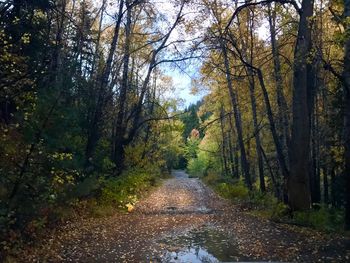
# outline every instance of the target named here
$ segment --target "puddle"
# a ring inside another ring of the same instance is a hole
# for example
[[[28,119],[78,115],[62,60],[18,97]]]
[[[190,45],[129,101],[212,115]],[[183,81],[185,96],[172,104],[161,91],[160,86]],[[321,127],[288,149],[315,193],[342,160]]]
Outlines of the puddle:
[[[248,258],[241,255],[239,251],[237,243],[233,237],[229,237],[225,232],[217,229],[212,226],[207,226],[200,229],[194,230],[175,236],[164,238],[159,243],[166,249],[162,257],[162,262],[171,263],[202,263],[200,262],[209,263],[241,261],[248,260]]]

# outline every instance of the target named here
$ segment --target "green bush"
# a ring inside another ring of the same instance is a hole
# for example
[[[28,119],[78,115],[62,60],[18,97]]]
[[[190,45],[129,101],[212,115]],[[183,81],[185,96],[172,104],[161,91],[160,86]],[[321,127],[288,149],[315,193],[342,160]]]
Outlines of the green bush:
[[[190,159],[187,166],[188,172],[189,173],[191,177],[200,177],[204,176],[207,169],[207,164],[205,160],[201,158],[192,158],[194,159]]]
[[[220,176],[216,173],[210,170],[207,173],[202,179],[204,183],[210,186],[214,186],[221,180]]]
[[[206,152],[199,151],[196,157],[191,157],[193,158],[188,159],[187,168],[187,170],[190,175],[190,177],[201,177],[205,176],[207,172],[210,165],[209,163],[210,163],[208,155]]]
[[[219,183],[215,188],[215,189],[219,194],[220,195],[225,198],[230,199],[247,200],[249,197],[249,193],[248,189],[244,186],[242,182],[241,182],[234,184],[223,182],[224,183]]]
[[[344,217],[344,211],[337,209],[330,209],[326,207],[322,206],[320,209],[300,212],[294,212],[292,222],[297,224],[314,228],[320,230],[330,232],[339,231],[343,231]]]
[[[267,209],[265,208],[271,209],[275,208],[278,204],[278,200],[272,194],[268,193],[264,193],[260,191],[253,191],[250,193],[250,197],[249,201],[254,208],[261,209]]]
[[[274,205],[270,211],[271,211],[270,218],[275,221],[279,221],[284,218],[289,217],[290,213],[290,209],[289,206],[281,202],[277,202],[276,205]]]
[[[116,178],[107,179],[104,183],[104,187],[102,188],[101,195],[99,199],[99,203],[103,206],[110,206],[108,205],[116,206],[120,208],[125,208],[129,204],[134,205],[137,201],[141,194],[148,190],[157,183],[157,179],[159,176],[159,172],[151,172],[146,169],[133,169],[125,172],[120,176]]]

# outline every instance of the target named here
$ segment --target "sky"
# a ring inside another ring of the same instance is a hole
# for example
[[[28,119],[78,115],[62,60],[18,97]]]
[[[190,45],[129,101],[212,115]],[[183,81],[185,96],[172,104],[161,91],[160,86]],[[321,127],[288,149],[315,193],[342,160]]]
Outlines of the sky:
[[[199,74],[200,67],[197,63],[193,63],[189,62],[189,67],[183,69],[185,73],[178,69],[175,69],[166,65],[162,67],[162,71],[168,76],[172,77],[175,90],[174,92],[168,95],[171,98],[179,98],[183,100],[183,107],[186,107],[196,102],[206,95],[205,91],[195,95],[191,93],[192,87],[192,79],[198,78]],[[174,11],[176,11],[170,1],[163,0],[159,0],[159,4],[161,9],[165,13],[169,14],[169,16],[174,15]],[[263,40],[267,40],[269,36],[268,31],[268,24],[265,20],[261,25],[257,31],[258,37]],[[178,38],[179,36],[184,37],[184,33],[179,31],[176,27],[169,40],[170,41]],[[186,14],[187,18],[191,18],[195,16],[195,12],[192,14]],[[194,10],[185,10],[184,13],[189,12]],[[207,19],[208,27],[210,22]]]
[[[185,107],[189,106],[191,104],[195,103],[203,97],[202,93],[193,95],[191,92],[192,83],[191,85],[192,79],[196,77],[194,76],[196,72],[191,72],[191,70],[188,70],[187,74],[186,74],[182,72],[178,69],[166,68],[164,68],[163,71],[168,76],[172,77],[173,81],[174,88],[175,88],[173,93],[166,95],[172,98],[179,98],[183,100],[183,105],[179,106]]]
[[[206,95],[204,91],[198,94],[191,94],[192,86],[192,80],[199,77],[200,65],[196,62],[188,61],[188,67],[182,67],[182,70],[168,64],[161,65],[160,67],[163,73],[168,76],[172,78],[174,89],[163,96],[173,99],[175,98],[184,101],[180,107],[186,107],[191,104],[195,103],[199,100]],[[167,18],[171,24],[174,19],[179,8],[174,8],[172,1],[164,0],[154,0],[154,2],[158,8]],[[173,41],[180,38],[190,38],[194,36],[186,36],[182,29],[175,28],[170,37],[169,42]],[[268,38],[268,34],[267,21],[264,21],[267,23],[263,23],[258,30],[258,34],[259,38],[266,40]],[[195,11],[188,8],[183,11],[186,13],[186,18],[189,19],[193,18],[197,15]],[[116,12],[117,5],[108,5],[107,13],[112,14]],[[94,3],[98,8],[101,4],[102,0],[94,0]],[[206,22],[209,26],[210,22],[208,19]],[[199,35],[202,32],[198,32]]]

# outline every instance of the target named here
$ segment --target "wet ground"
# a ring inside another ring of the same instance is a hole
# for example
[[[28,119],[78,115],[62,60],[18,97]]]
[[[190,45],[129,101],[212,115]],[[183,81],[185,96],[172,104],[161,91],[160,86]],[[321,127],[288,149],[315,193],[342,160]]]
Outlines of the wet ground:
[[[207,187],[198,179],[190,178],[182,171],[173,171],[173,178],[167,180],[145,199],[137,204],[135,210],[129,214],[116,214],[110,217],[81,219],[65,225],[58,229],[39,246],[26,254],[23,262],[178,262],[208,262],[267,261],[290,262],[350,262],[350,240],[340,236],[329,236],[309,229],[292,226],[278,224],[251,216],[241,211],[234,205],[220,198]]]

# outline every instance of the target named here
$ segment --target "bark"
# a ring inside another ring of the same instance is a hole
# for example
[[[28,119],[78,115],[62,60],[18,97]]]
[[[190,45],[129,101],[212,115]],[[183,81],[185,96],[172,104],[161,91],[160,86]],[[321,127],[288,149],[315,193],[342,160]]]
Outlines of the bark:
[[[274,6],[273,10],[270,3],[268,7],[269,26],[271,39],[271,49],[273,58],[274,72],[274,76],[276,84],[276,99],[278,108],[277,119],[278,119],[277,123],[277,127],[282,147],[286,149],[289,144],[289,124],[288,111],[288,107],[283,91],[283,83],[281,71],[281,65],[279,55],[279,49],[278,44],[276,38],[276,11]]]
[[[232,176],[235,177],[236,173],[235,163],[234,156],[234,148],[232,142],[232,133],[228,132],[228,141],[229,151],[230,167],[230,171]],[[231,119],[230,115],[229,118],[230,119]],[[231,128],[232,130],[232,127]]]
[[[121,85],[119,93],[118,104],[118,109],[115,128],[114,149],[113,160],[116,166],[116,174],[120,174],[123,168],[124,158],[124,139],[126,129],[124,120],[127,95],[128,88],[129,84],[129,66],[130,54],[131,32],[131,9],[129,0],[126,0],[127,13],[125,29],[125,42],[124,46],[123,67]]]
[[[293,97],[293,117],[291,141],[289,150],[290,162],[290,175],[288,179],[288,192],[289,204],[292,210],[306,210],[310,208],[311,204],[309,181],[310,140],[310,115],[309,108],[310,108],[308,95],[310,92],[308,89],[308,58],[310,49],[311,37],[311,21],[313,13],[313,0],[303,0],[296,45],[294,55]]]
[[[119,6],[118,15],[117,20],[115,24],[114,33],[112,40],[111,45],[105,67],[102,74],[100,82],[97,96],[97,100],[94,106],[94,110],[91,118],[88,132],[86,148],[85,153],[85,166],[86,168],[90,166],[92,162],[92,158],[96,148],[100,135],[102,114],[105,103],[107,86],[112,67],[112,62],[117,45],[119,36],[120,27],[123,15],[123,10],[124,2],[125,1],[121,0]]]
[[[261,151],[261,145],[260,134],[258,125],[257,114],[256,104],[255,93],[255,85],[254,78],[252,75],[250,78],[249,88],[251,101],[252,112],[253,114],[253,120],[254,134],[256,145],[256,149],[258,164],[259,175],[260,191],[265,192],[266,190],[264,176],[264,172],[263,159]]]
[[[255,82],[254,73],[251,67],[245,64],[245,71],[248,77],[249,86],[249,90],[252,112],[254,133],[255,143],[255,148],[257,156],[259,177],[260,191],[265,192],[266,190],[264,176],[264,170],[263,159],[261,151],[261,144],[260,131],[258,126],[257,111],[255,92]],[[254,56],[253,54],[254,46],[254,12],[251,10],[247,10],[246,15],[246,20],[247,32],[244,37],[242,30],[239,30],[239,34],[241,42],[241,46],[247,48],[242,50],[242,55],[245,61],[249,61],[249,64],[252,65]],[[239,17],[237,15],[237,21],[239,29],[241,29]],[[249,144],[248,149],[249,151]]]
[[[323,176],[323,200],[324,198],[323,202],[327,205],[329,202],[329,188],[328,175],[328,171],[326,167],[324,167],[322,168]]]
[[[241,154],[241,163],[245,181],[246,185],[251,191],[252,185],[250,176],[250,172],[249,163],[247,159],[243,136],[242,124],[240,112],[238,103],[237,96],[233,88],[233,86],[230,69],[230,65],[227,52],[226,44],[223,40],[219,40],[221,41],[221,48],[223,53],[224,59],[225,70],[226,72],[227,86],[231,100],[234,114],[235,122],[240,150]]]
[[[255,92],[255,80],[253,72],[251,68],[246,66],[246,69],[249,81],[249,87],[253,119],[254,134],[256,145],[256,149],[258,164],[259,178],[260,190],[265,193],[266,189],[264,175],[264,169],[262,152],[261,140],[260,135],[260,131],[258,126],[257,111]],[[254,37],[253,32],[254,28],[254,12],[252,18],[248,12],[248,22],[250,25],[250,55],[249,64],[253,64]]]
[[[104,10],[105,12],[105,7],[107,0],[103,0],[102,3],[101,7],[101,11],[98,30],[97,35],[95,50],[92,63],[91,70],[91,75],[95,75],[96,59],[98,62],[99,56],[100,43],[102,28],[103,20]]]
[[[319,158],[320,160],[319,151],[318,128],[319,130],[318,123],[318,116],[317,112],[316,112],[311,116],[312,122],[311,127],[312,131],[311,150],[310,181],[311,199],[312,203],[320,203],[321,199],[320,179]],[[317,111],[317,107],[314,110]]]
[[[153,77],[153,83],[152,85],[153,87],[149,95],[151,103],[149,111],[149,115],[152,116],[153,116],[154,112],[156,96],[157,77],[157,74],[154,74]],[[146,156],[147,152],[147,147],[151,134],[151,124],[147,124],[146,130],[146,134],[144,140],[144,148],[141,159],[143,160]]]
[[[167,33],[161,40],[160,45],[152,52],[148,68],[145,79],[143,82],[138,100],[133,110],[133,117],[130,126],[127,132],[127,124],[124,120],[124,116],[125,104],[127,96],[128,82],[128,68],[127,64],[129,63],[131,23],[131,13],[130,8],[128,8],[126,28],[126,35],[125,54],[129,54],[124,56],[124,66],[122,82],[122,87],[120,92],[119,103],[120,103],[118,113],[116,124],[115,152],[114,157],[115,155],[114,161],[116,165],[116,174],[120,173],[123,167],[124,159],[124,147],[132,142],[143,122],[140,121],[142,113],[144,100],[149,84],[152,72],[160,62],[156,60],[158,54],[164,49],[171,34],[181,19],[183,9],[186,1],[183,1],[174,23]],[[126,6],[129,6],[128,2]]]
[[[289,173],[282,147],[278,136],[276,127],[274,119],[271,105],[268,93],[265,84],[262,72],[259,68],[255,67],[246,61],[243,56],[237,45],[235,40],[231,34],[229,34],[230,42],[234,47],[236,52],[232,51],[234,55],[238,55],[239,58],[244,65],[254,70],[257,75],[259,83],[263,93],[264,101],[270,126],[270,130],[273,138],[277,154],[277,158],[284,178],[288,178]]]
[[[336,174],[334,165],[333,164],[330,171],[331,179],[331,201],[332,207],[336,207],[337,205],[337,201],[336,198],[337,200],[336,190],[337,192],[336,185],[336,179],[335,181]]]
[[[233,175],[235,178],[239,178],[239,158],[238,147],[236,139],[236,134],[235,129],[232,122],[232,118],[230,114],[229,119],[230,130],[231,144],[233,149],[233,160],[231,170],[233,171]],[[233,141],[234,143],[234,145],[232,145]]]
[[[224,128],[224,117],[225,115],[223,106],[221,106],[220,115],[220,125],[222,141],[222,153],[223,163],[224,173],[226,176],[229,172],[228,166],[228,162],[226,152],[226,138]]]
[[[277,182],[276,178],[274,174],[268,158],[263,148],[261,146],[261,151],[264,158],[270,174],[272,183],[275,191],[275,195],[279,200],[281,199],[280,188],[278,183]]]
[[[344,17],[347,23],[346,34],[347,32],[347,38],[345,44],[344,66],[344,70],[343,75],[345,81],[344,94],[344,137],[345,159],[345,168],[344,172],[346,185],[345,194],[346,192],[346,201],[345,224],[345,229],[350,231],[350,38],[349,36],[350,28],[348,20],[350,16],[350,0],[344,0]]]
[[[271,105],[267,90],[265,84],[262,73],[260,69],[257,69],[257,72],[259,81],[263,94],[265,105],[270,126],[271,133],[273,138],[277,154],[277,157],[281,168],[282,174],[284,178],[288,178],[289,172],[286,163],[285,157],[283,151],[277,132],[274,119]]]

